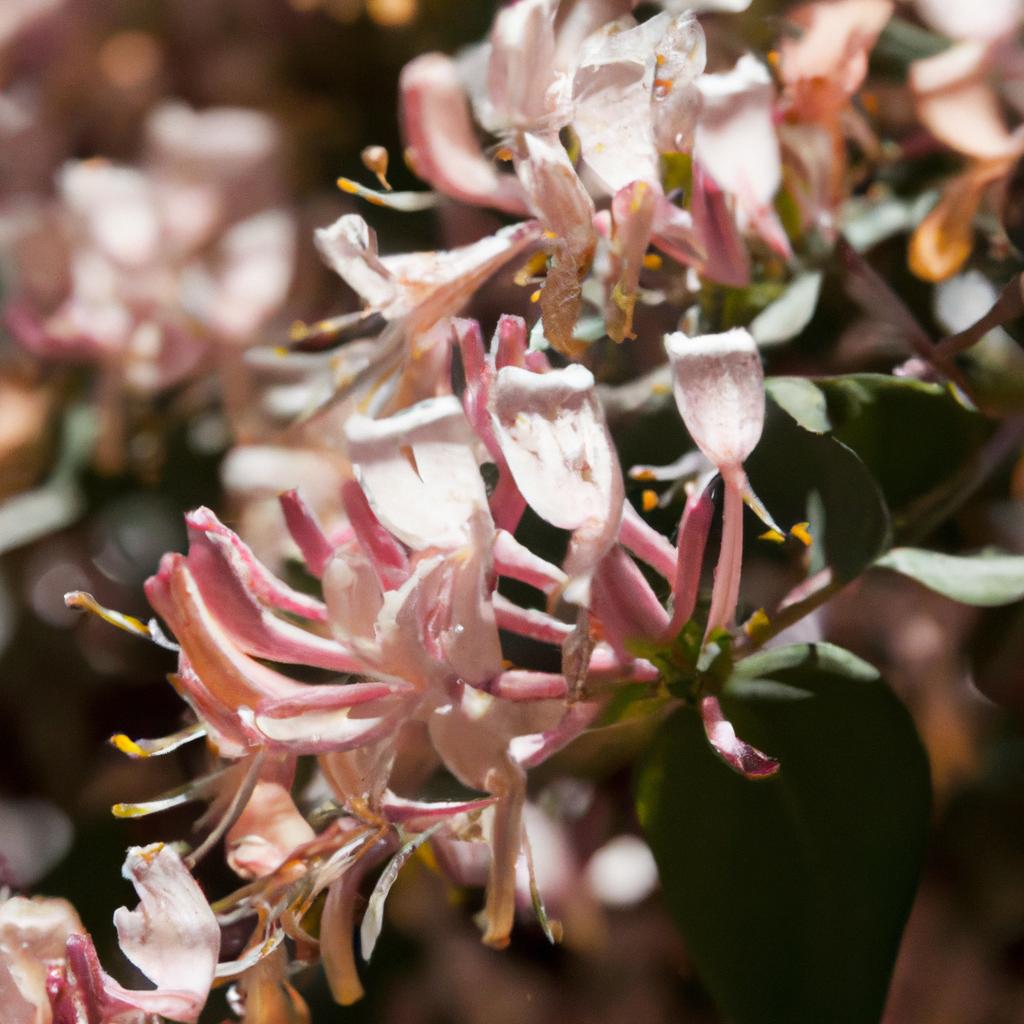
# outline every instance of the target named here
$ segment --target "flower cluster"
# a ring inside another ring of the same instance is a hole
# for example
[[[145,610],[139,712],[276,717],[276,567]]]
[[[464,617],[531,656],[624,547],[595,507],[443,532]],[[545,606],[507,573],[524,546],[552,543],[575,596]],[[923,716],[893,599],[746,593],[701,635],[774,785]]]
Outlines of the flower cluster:
[[[223,475],[238,511],[236,531],[203,506],[187,513],[188,551],[167,553],[144,588],[157,619],[144,624],[75,590],[65,600],[166,648],[189,724],[165,739],[112,738],[124,755],[147,760],[202,741],[209,772],[157,800],[115,806],[118,817],[138,817],[196,800],[208,804],[195,841],[130,849],[124,868],[142,903],[114,915],[122,951],[156,988],[127,989],[102,970],[91,940],[68,904],[17,897],[0,905],[0,1000],[17,1024],[140,1024],[155,1015],[195,1023],[215,983],[231,982],[231,1006],[249,1024],[307,1019],[291,974],[319,958],[339,1004],[361,997],[355,938],[368,959],[382,925],[383,904],[403,865],[419,851],[456,882],[483,882],[482,941],[498,949],[509,943],[517,908],[530,903],[549,938],[557,937],[531,857],[526,774],[639,695],[663,712],[685,702],[699,710],[708,745],[744,778],[773,777],[780,763],[740,737],[724,712],[715,673],[769,621],[762,611],[739,623],[745,507],[764,521],[773,540],[787,538],[750,486],[745,467],[765,429],[765,382],[759,345],[794,337],[814,314],[821,274],[808,268],[839,244],[858,160],[883,160],[858,95],[871,51],[894,11],[892,0],[836,0],[797,7],[766,63],[752,53],[710,53],[701,17],[745,8],[741,3],[664,4],[640,21],[630,0],[519,0],[500,9],[487,41],[454,58],[434,52],[414,59],[400,76],[401,118],[409,166],[433,191],[391,192],[384,154],[367,153],[381,190],[341,178],[344,193],[406,212],[458,200],[516,220],[452,250],[382,254],[368,220],[351,211],[315,234],[321,258],[362,300],[358,311],[292,329],[292,350],[250,353],[267,421],[291,421],[228,454]],[[143,169],[86,160],[63,167],[56,198],[19,237],[20,246],[60,240],[55,275],[20,281],[5,316],[19,344],[38,359],[96,363],[109,429],[107,467],[117,465],[125,395],[151,397],[240,357],[284,304],[293,275],[295,227],[280,198],[273,123],[252,112],[163,106],[151,114]],[[1011,96],[1020,5],[993,2],[977,20],[959,3],[918,2],[921,17],[957,43],[912,65],[909,82],[921,124],[970,162],[914,231],[910,266],[928,281],[955,275],[973,247],[972,218],[988,189],[1011,176],[1024,144],[1004,123],[993,75]],[[632,342],[661,361],[638,401],[670,390],[694,451],[671,467],[621,467],[591,341]],[[480,320],[461,316],[488,280],[516,262],[541,316],[501,315],[488,346]],[[628,479],[681,482],[687,500],[672,538],[653,528],[628,497]],[[210,904],[191,872],[220,843],[242,887]],[[766,281],[773,297],[739,326],[713,322],[708,309]],[[928,359],[905,372],[966,383],[927,338]],[[895,308],[884,284],[860,268],[861,298]],[[649,308],[656,339],[637,339]],[[552,551],[532,544],[541,522]],[[809,544],[805,523],[787,531]],[[431,799],[440,778],[450,799]],[[377,875],[362,917],[363,889]]]

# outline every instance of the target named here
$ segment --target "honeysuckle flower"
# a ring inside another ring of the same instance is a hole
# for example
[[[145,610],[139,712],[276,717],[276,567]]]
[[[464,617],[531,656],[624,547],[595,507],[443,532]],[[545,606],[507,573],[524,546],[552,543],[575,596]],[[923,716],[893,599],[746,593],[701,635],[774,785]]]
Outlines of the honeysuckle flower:
[[[186,1024],[196,1023],[213,983],[220,947],[220,929],[215,916],[198,885],[175,852],[164,844],[130,848],[122,872],[137,890],[141,902],[134,912],[122,907],[113,915],[121,948],[129,960],[157,986],[153,990],[126,989],[101,969],[89,935],[69,921],[61,929],[72,932],[65,939],[63,959],[51,965],[46,987],[55,1024],[84,1020],[110,1024],[125,1022],[140,1024],[155,1014]]]
[[[581,305],[581,282],[589,270],[598,240],[594,203],[558,138],[558,130],[569,123],[580,141],[584,173],[598,197],[616,196],[607,238],[612,257],[605,287],[609,335],[619,341],[631,336],[638,271],[651,240],[675,258],[698,263],[702,254],[688,213],[666,199],[660,185],[659,150],[689,149],[700,99],[693,82],[704,66],[704,37],[694,17],[660,15],[638,26],[628,15],[632,3],[582,3],[561,7],[551,0],[522,0],[499,12],[488,43],[486,84],[474,103],[479,122],[501,139],[502,153],[513,162],[517,178],[495,171],[473,136],[467,103],[459,94],[456,63],[434,53],[417,59],[403,73],[403,126],[413,165],[430,184],[453,197],[520,214],[526,208],[541,220],[550,263],[540,294],[545,339],[562,352],[575,352],[573,336]]]
[[[869,53],[894,12],[893,0],[825,0],[801,5],[785,14],[794,31],[784,34],[778,44],[778,73],[783,89],[784,123],[779,127],[787,164],[798,175],[793,194],[803,209],[805,222],[816,227],[827,239],[835,236],[837,211],[846,193],[846,165],[845,136],[851,113],[849,102],[867,76]]]
[[[577,365],[540,374],[508,365],[497,372],[492,399],[492,418],[495,435],[517,486],[535,512],[556,527],[574,531],[564,567],[569,579],[564,594],[566,600],[585,606],[588,602],[590,583],[595,567],[617,537],[624,494],[618,461],[597,400],[592,375],[582,367]]]
[[[382,257],[378,255],[376,237],[362,217],[346,214],[329,227],[316,231],[316,243],[325,261],[364,301],[365,309],[354,317],[360,324],[376,314],[387,324],[369,361],[353,380],[338,389],[338,394],[329,404],[331,413],[342,402],[336,415],[344,421],[349,407],[370,392],[375,412],[384,411],[400,383],[400,373],[419,353],[417,346],[441,320],[456,314],[488,277],[536,243],[542,230],[536,222],[525,222],[507,227],[477,242],[449,251],[400,254]],[[334,329],[329,321],[323,326],[329,337]]]
[[[680,332],[666,336],[665,346],[674,370],[674,392],[682,419],[696,445],[720,472],[725,488],[722,540],[707,626],[707,635],[732,623],[738,601],[743,539],[742,525],[744,493],[747,487],[743,463],[759,441],[763,426],[765,406],[763,371],[755,342],[746,330],[736,329],[722,334],[690,338]]]
[[[772,205],[782,180],[781,157],[774,122],[775,90],[766,68],[753,54],[745,54],[730,72],[701,75],[696,82],[702,102],[693,149],[693,160],[710,180],[735,200],[740,230],[754,230],[780,257],[789,258],[791,251],[788,239]]]
[[[64,959],[66,941],[70,935],[84,933],[85,929],[73,907],[64,899],[27,898],[21,896],[4,899],[0,904],[0,1005],[4,1007],[5,1020],[15,1024],[50,1024],[52,1017],[47,989],[47,973]]]
[[[934,137],[968,159],[968,167],[947,185],[940,200],[919,225],[912,236],[909,255],[912,272],[928,281],[941,281],[953,275],[964,265],[973,248],[973,219],[987,192],[1000,182],[1008,179],[1024,152],[1024,126],[1010,132],[1004,117],[1000,95],[989,80],[996,62],[994,45],[977,38],[968,38],[933,56],[913,62],[907,75],[919,119]]]
[[[223,108],[197,113],[179,104],[159,106],[149,118],[150,156],[142,168],[121,167],[99,159],[67,163],[58,176],[59,261],[66,269],[66,290],[57,295],[43,294],[26,273],[4,311],[12,335],[31,353],[47,361],[92,363],[99,367],[100,410],[104,427],[96,458],[110,470],[121,465],[127,403],[172,389],[214,363],[217,352],[229,360],[232,348],[246,346],[282,306],[291,284],[295,244],[293,219],[281,207],[274,152],[279,144],[272,121],[256,112]],[[47,218],[29,230],[54,232]]]

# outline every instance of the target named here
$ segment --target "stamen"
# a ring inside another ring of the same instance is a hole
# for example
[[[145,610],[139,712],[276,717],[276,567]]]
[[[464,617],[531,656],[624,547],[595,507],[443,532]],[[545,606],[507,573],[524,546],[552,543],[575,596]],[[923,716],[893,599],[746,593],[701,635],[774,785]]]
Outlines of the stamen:
[[[125,734],[119,733],[110,737],[109,741],[116,749],[130,757],[138,759],[167,754],[196,739],[206,735],[206,728],[201,722],[196,722],[175,733],[163,738],[134,740]]]
[[[385,190],[389,192],[393,191],[392,187],[386,178],[389,162],[389,154],[385,147],[378,145],[372,145],[364,148],[361,152],[361,159],[365,167],[372,172]]]

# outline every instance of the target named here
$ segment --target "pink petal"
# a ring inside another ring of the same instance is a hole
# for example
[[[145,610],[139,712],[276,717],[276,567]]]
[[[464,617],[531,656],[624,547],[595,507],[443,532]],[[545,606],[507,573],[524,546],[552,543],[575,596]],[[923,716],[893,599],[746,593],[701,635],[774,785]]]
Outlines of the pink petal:
[[[513,175],[498,173],[482,151],[471,121],[469,107],[453,61],[440,53],[428,53],[406,64],[400,75],[400,100],[403,132],[408,158],[416,174],[437,190],[462,202],[493,207],[514,215],[523,215],[527,209],[522,187]]]
[[[556,673],[548,673],[525,670],[511,670],[502,673],[494,680],[489,691],[495,696],[505,700],[516,701],[529,701],[559,699],[564,699],[567,693],[567,684],[564,676]]]
[[[709,742],[717,754],[734,770],[750,779],[762,779],[776,774],[780,763],[737,737],[733,726],[725,719],[718,699],[713,696],[705,696],[701,702],[701,715]]]
[[[220,947],[220,930],[215,917],[198,885],[170,847],[157,844],[147,847],[130,849],[123,870],[124,875],[136,888],[141,902],[135,912],[122,907],[113,914],[120,945],[129,960],[157,985],[156,991],[136,992],[108,984],[110,994],[150,1013],[158,1013],[177,1021],[194,1022],[206,1001],[215,973]]]
[[[582,301],[581,282],[591,262],[596,241],[593,225],[594,207],[593,202],[578,176],[557,136],[543,137],[529,133],[524,136],[525,155],[516,161],[517,171],[529,198],[531,208],[541,220],[548,234],[551,259],[541,296],[541,307],[546,338],[560,351],[571,352],[575,327]]]
[[[668,14],[661,14],[638,26],[624,30],[614,23],[589,38],[582,49],[573,79],[574,118],[573,127],[579,137],[583,160],[609,194],[613,194],[634,181],[658,182],[659,178],[658,151],[654,140],[652,112],[657,47],[670,21]]]
[[[357,415],[350,418],[345,428],[351,458],[361,484],[379,521],[396,537],[416,550],[434,546],[453,547],[464,541],[467,522],[474,511],[487,509],[487,497],[474,452],[474,438],[457,399],[449,396],[426,400],[381,421]]]
[[[496,569],[499,575],[526,583],[547,594],[567,584],[567,578],[562,569],[534,554],[505,530],[498,530],[495,536],[493,551]]]
[[[693,157],[718,186],[735,197],[744,222],[741,227],[750,225],[785,259],[791,255],[788,240],[771,205],[782,181],[780,149],[774,122],[775,89],[767,69],[752,54],[745,54],[730,72],[703,75],[698,81],[703,103],[694,143]]]
[[[307,687],[265,666],[242,652],[210,612],[183,555],[164,556],[158,573],[146,581],[146,593],[152,606],[170,627],[181,645],[183,654],[210,694],[228,710],[236,711],[241,707],[258,707],[264,700],[298,696],[315,687]]]
[[[277,869],[297,847],[315,838],[315,832],[298,810],[287,787],[280,782],[271,780],[259,780],[242,813],[227,833],[225,845],[228,864],[241,878],[249,879],[266,876]]]
[[[678,544],[675,575],[673,586],[672,618],[667,631],[673,637],[693,615],[696,605],[701,575],[704,553],[714,514],[714,504],[709,486],[691,496],[687,501],[679,527]]]
[[[497,624],[500,629],[543,642],[560,646],[571,635],[573,627],[540,610],[521,608],[500,594],[495,592],[492,601]]]
[[[342,686],[320,686],[307,688],[312,692],[297,698],[265,702],[252,717],[252,723],[267,744],[295,755],[309,755],[344,751],[370,744],[394,732],[409,711],[408,695],[413,689],[399,679],[389,683],[354,683]]]
[[[333,546],[324,533],[315,513],[305,501],[297,489],[291,489],[280,495],[279,500],[288,530],[299,549],[307,566],[312,574],[319,578],[322,574],[324,567],[333,554]]]
[[[629,501],[624,503],[622,520],[620,525],[619,542],[626,548],[666,579],[671,581],[676,577],[677,557],[676,550],[668,540],[641,518]]]
[[[245,653],[285,663],[314,665],[343,672],[359,671],[360,661],[338,642],[326,639],[277,617],[263,607],[245,587],[245,574],[236,550],[223,535],[198,531],[190,525],[188,568],[211,618]]]
[[[374,514],[363,491],[355,481],[346,481],[342,488],[342,502],[358,543],[374,568],[384,590],[397,588],[409,575],[409,561],[405,550],[381,524]]]
[[[618,461],[595,393],[593,376],[581,366],[573,365],[561,370],[538,375],[515,367],[506,367],[497,373],[492,412],[496,436],[519,488],[535,512],[554,526],[574,531],[566,564],[570,582],[565,596],[576,603],[586,603],[591,573],[617,536],[624,497]]]
[[[360,297],[369,307],[378,310],[388,317],[395,315],[395,307],[401,303],[401,290],[384,264],[378,256],[376,235],[363,218],[354,214],[341,216],[332,226],[315,231],[316,245],[323,259]]]
[[[233,565],[238,567],[245,588],[266,606],[294,614],[311,621],[326,621],[326,609],[323,603],[290,587],[274,575],[263,563],[258,560],[252,550],[237,534],[222,523],[211,510],[205,507],[200,507],[187,514],[186,520],[190,528],[208,534],[215,534],[229,543],[235,554]]]
[[[919,119],[935,137],[958,152],[978,160],[1017,159],[1024,151],[1024,138],[1019,131],[1011,133],[1007,128],[999,96],[988,80],[992,56],[988,47],[978,42],[963,42],[932,57],[916,61],[910,66],[908,78]]]
[[[988,0],[984,3],[977,3],[972,0],[916,0],[915,6],[921,19],[936,31],[954,40],[977,39],[988,41],[996,40],[1015,31],[1024,17],[1024,4],[1019,0]]]
[[[628,641],[659,638],[668,630],[669,618],[640,569],[620,546],[614,546],[600,564],[594,576],[592,610],[602,626],[605,637],[620,658],[627,661],[629,656]]]
[[[608,336],[618,342],[635,337],[633,330],[633,316],[643,259],[650,241],[659,201],[663,198],[660,187],[644,181],[635,181],[619,190],[612,199],[613,231],[608,279],[606,283],[605,320]]]
[[[693,164],[693,192],[691,202],[694,235],[704,255],[702,275],[716,282],[734,287],[746,287],[750,282],[750,264],[748,252],[722,189],[698,162]]]
[[[840,108],[860,87],[867,73],[869,53],[893,13],[893,0],[820,0],[794,8],[785,17],[796,26],[796,32],[783,35],[779,45],[779,72],[800,115],[809,119],[834,117]]]
[[[512,740],[510,747],[513,756],[524,769],[531,769],[564,748],[587,729],[600,712],[602,705],[598,702],[578,701],[568,706],[560,723],[555,728],[541,733],[517,737]]]
[[[488,68],[487,97],[479,112],[485,128],[496,133],[504,133],[512,129],[556,131],[569,120],[560,83],[554,69],[555,43],[554,22],[559,0],[518,0],[501,10],[495,20],[490,37],[491,54]]]
[[[680,331],[666,336],[665,346],[673,367],[675,397],[685,425],[693,440],[707,458],[719,468],[740,465],[753,450],[760,438],[763,426],[765,405],[763,371],[755,342],[746,330],[739,328],[724,333],[690,338]]]

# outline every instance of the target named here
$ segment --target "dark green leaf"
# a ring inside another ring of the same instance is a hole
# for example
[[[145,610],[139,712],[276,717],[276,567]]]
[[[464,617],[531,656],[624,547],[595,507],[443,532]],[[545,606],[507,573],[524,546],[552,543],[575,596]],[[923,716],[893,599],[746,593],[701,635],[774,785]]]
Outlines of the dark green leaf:
[[[780,397],[771,390],[762,440],[745,465],[753,488],[778,522],[785,526],[811,519],[815,545],[827,564],[831,565],[840,579],[852,579],[884,552],[890,543],[889,519],[884,501],[872,477],[857,455],[833,437],[805,429],[779,407]],[[786,393],[784,402],[806,404],[807,392],[798,385]],[[805,418],[811,414],[809,410],[800,415]]]
[[[899,572],[916,580],[933,591],[960,602],[977,606],[995,606],[1012,603],[1024,597],[1024,557],[996,552],[986,552],[970,556],[956,556],[915,548],[895,548],[878,560],[877,566]]]
[[[766,781],[748,782],[722,763],[708,747],[697,712],[685,707],[664,724],[641,767],[638,790],[638,813],[659,865],[665,897],[702,975],[727,1019],[738,1024],[878,1024],[899,939],[916,887],[929,819],[930,790],[927,760],[908,713],[870,666],[841,649],[822,644],[793,646],[764,652],[742,661],[721,695],[722,705],[740,737],[781,760],[780,774]]]
[[[970,457],[991,429],[984,417],[963,407],[946,388],[909,379],[873,374],[861,374],[815,380],[826,397],[833,436],[851,448],[866,465],[880,487],[890,510],[895,513],[949,481]]]

